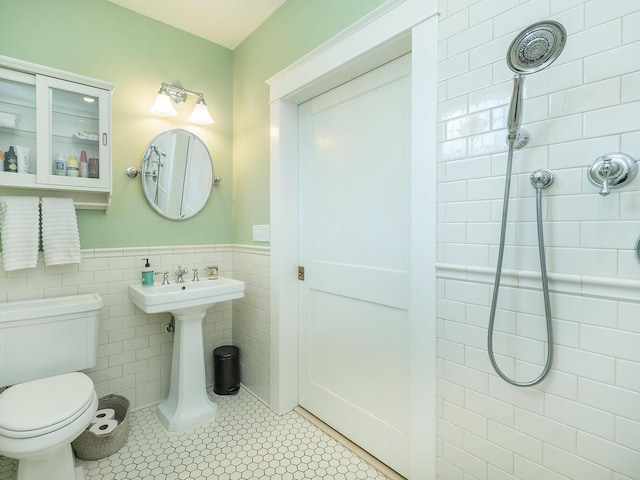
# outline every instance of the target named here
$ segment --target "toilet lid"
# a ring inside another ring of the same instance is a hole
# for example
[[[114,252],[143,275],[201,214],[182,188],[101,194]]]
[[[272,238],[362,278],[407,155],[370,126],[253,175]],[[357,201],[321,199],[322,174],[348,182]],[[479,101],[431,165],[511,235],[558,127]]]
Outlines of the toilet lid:
[[[42,435],[66,426],[85,412],[92,402],[95,394],[94,386],[92,380],[84,374],[78,372],[74,372],[15,385],[4,391],[0,396],[0,435],[15,438],[24,438]]]

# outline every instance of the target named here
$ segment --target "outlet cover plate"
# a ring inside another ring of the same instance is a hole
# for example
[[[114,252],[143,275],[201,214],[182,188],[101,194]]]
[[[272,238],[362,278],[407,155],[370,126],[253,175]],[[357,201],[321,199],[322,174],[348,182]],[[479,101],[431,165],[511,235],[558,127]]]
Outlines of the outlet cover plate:
[[[270,225],[253,225],[253,241],[262,242],[270,242]]]

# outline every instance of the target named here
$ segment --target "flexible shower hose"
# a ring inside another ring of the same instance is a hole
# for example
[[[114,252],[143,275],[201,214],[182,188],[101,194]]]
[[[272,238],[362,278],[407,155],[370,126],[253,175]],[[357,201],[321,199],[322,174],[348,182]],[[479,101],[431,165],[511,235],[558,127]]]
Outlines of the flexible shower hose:
[[[537,233],[542,285],[545,311],[547,338],[547,352],[545,365],[540,375],[531,381],[520,382],[508,377],[497,364],[493,348],[493,339],[495,318],[501,277],[504,252],[511,181],[514,145],[516,139],[508,139],[508,154],[502,215],[500,239],[496,271],[490,314],[487,343],[489,359],[496,373],[504,380],[513,386],[522,387],[527,387],[536,385],[544,380],[550,371],[553,359],[553,339],[552,322],[545,254],[542,219],[542,185],[535,185],[536,191]]]

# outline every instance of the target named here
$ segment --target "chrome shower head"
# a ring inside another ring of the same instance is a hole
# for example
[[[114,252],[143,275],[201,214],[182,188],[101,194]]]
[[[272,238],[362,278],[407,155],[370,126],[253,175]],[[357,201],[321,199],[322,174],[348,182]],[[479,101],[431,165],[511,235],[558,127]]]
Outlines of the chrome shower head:
[[[560,23],[553,21],[543,21],[531,25],[522,31],[518,35],[512,42],[507,53],[506,60],[509,67],[515,74],[526,75],[537,72],[547,67],[556,60],[561,53],[566,43],[566,31]]]
[[[508,118],[508,141],[516,141],[520,128],[522,116],[523,90],[524,76],[537,72],[549,66],[558,58],[566,43],[566,31],[560,23],[553,21],[543,21],[531,25],[520,32],[512,42],[507,52],[506,59],[508,67],[515,73],[513,90]]]

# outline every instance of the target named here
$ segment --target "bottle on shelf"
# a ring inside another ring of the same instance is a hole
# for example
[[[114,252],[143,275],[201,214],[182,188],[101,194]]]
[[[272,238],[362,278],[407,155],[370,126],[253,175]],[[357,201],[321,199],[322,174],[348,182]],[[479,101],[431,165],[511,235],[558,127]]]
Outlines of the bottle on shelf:
[[[89,158],[88,161],[88,169],[89,175],[88,173],[89,178],[99,178],[99,159],[97,158]]]
[[[66,159],[64,154],[60,153],[56,156],[54,163],[54,174],[57,175],[62,175],[60,176],[66,175]]]
[[[14,150],[14,146],[10,146],[8,151],[5,155],[5,171],[13,173],[18,173],[18,159],[16,154]]]
[[[17,145],[15,146],[17,158],[18,173],[25,174],[29,173],[29,153],[30,149],[25,146]]]
[[[67,162],[66,175],[70,177],[79,177],[79,163],[76,155],[69,155]]]

